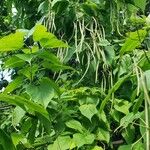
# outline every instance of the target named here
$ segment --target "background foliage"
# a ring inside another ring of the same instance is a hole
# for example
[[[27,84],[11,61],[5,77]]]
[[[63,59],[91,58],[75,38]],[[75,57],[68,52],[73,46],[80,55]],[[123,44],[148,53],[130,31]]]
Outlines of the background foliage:
[[[149,96],[150,86],[150,37],[149,33],[150,25],[150,5],[149,1],[143,0],[135,0],[131,1],[127,0],[52,0],[0,0],[0,37],[1,76],[0,87],[1,91],[0,96],[0,150],[24,150],[28,149],[45,150],[69,150],[67,149],[81,150],[150,150],[150,100]]]

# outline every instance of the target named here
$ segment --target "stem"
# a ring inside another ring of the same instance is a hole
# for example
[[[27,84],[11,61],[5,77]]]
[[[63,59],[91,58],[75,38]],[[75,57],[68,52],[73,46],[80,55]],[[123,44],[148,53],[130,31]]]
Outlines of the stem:
[[[146,131],[146,150],[150,150],[150,132],[148,128],[149,128],[149,113],[148,109],[150,104],[150,100],[146,86],[145,81],[146,81],[143,74],[141,70],[140,71],[142,80],[142,84],[144,92],[145,100],[145,117]]]
[[[147,128],[146,129],[146,150],[150,150],[150,133],[148,128],[149,126],[149,114],[148,107],[148,103],[146,99],[146,95],[145,97],[145,120]]]

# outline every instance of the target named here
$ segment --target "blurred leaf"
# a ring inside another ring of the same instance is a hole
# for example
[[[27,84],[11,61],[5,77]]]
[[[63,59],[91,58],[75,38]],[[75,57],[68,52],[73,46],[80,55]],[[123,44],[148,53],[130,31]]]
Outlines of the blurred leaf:
[[[109,41],[105,39],[101,39],[99,45],[102,46],[109,46],[110,44],[110,42]]]
[[[104,150],[102,147],[96,146],[91,150]]]
[[[113,46],[105,46],[105,51],[104,49],[106,59],[106,63],[110,65],[111,65],[113,61],[115,58],[115,52]]]
[[[48,12],[49,5],[49,1],[47,0],[43,2],[39,5],[38,10],[38,12],[44,13],[44,14]]]
[[[63,13],[67,8],[69,4],[69,1],[67,0],[53,0],[51,6],[52,4],[52,9],[54,10],[57,15],[59,15]]]
[[[90,1],[87,2],[82,4],[82,8],[87,15],[92,16],[97,16],[98,12],[97,14],[99,8],[96,4]]]
[[[5,133],[1,128],[0,130],[0,145],[2,145],[3,149],[4,150],[15,150],[15,148],[9,135]]]

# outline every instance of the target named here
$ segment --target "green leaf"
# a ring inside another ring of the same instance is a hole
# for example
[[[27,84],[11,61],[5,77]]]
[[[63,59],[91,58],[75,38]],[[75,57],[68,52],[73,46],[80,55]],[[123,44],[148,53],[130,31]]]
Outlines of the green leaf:
[[[45,26],[38,24],[35,26],[34,34],[33,32],[33,37],[34,41],[39,41],[42,47],[47,48],[55,48],[64,47],[68,47],[68,45],[62,41],[57,39],[52,33],[47,32],[47,28]]]
[[[23,40],[25,33],[23,32],[16,31],[16,33],[11,34],[4,37],[0,39],[0,52],[11,51],[19,50],[23,47],[24,43]]]
[[[15,145],[15,147],[19,144],[21,143],[22,144],[27,148],[33,148],[28,142],[26,137],[22,134],[20,133],[11,133],[11,137],[14,145]]]
[[[5,62],[4,64],[5,68],[9,68],[22,67],[25,62],[19,58],[15,56],[11,56],[13,57],[8,58]]]
[[[54,10],[57,15],[59,15],[63,13],[65,11],[69,4],[69,1],[67,0],[53,0],[51,6],[52,4],[52,9]]]
[[[139,112],[135,114],[132,112],[130,113],[129,113],[124,117],[120,120],[120,126],[123,126],[125,128],[136,119],[139,119],[141,117],[142,113]]]
[[[43,59],[54,64],[60,64],[61,65],[62,64],[58,58],[52,53],[48,51],[43,51],[38,53],[38,57]]]
[[[131,32],[129,33],[129,37],[127,38],[120,51],[120,52],[121,57],[124,53],[128,52],[132,52],[136,47],[141,45],[141,43],[144,39],[147,33],[146,30],[140,29],[142,30],[134,31],[136,32]]]
[[[142,105],[144,98],[144,93],[142,91],[140,95],[138,98],[135,102],[135,106],[134,104],[133,109],[134,114],[136,114],[137,113],[139,109]]]
[[[94,134],[86,134],[88,135],[85,134],[77,133],[73,135],[73,141],[74,141],[76,146],[79,147],[80,147],[86,144],[92,144],[93,143],[95,138]]]
[[[34,77],[36,72],[38,71],[38,65],[36,64],[31,65],[33,66],[27,66],[27,64],[25,68],[24,66],[24,68],[19,70],[18,73],[19,74],[23,75],[30,80],[33,80]]]
[[[8,102],[9,103],[20,107],[24,110],[27,111],[25,107],[25,106],[29,108],[29,109],[38,113],[45,117],[45,118],[49,120],[49,115],[47,111],[40,105],[36,104],[36,103],[22,97],[21,96],[13,95],[0,94],[0,101]]]
[[[106,63],[110,65],[111,65],[113,61],[115,58],[115,54],[114,47],[112,46],[106,46],[104,50],[106,59]]]
[[[17,126],[18,125],[25,114],[25,112],[21,107],[17,106],[16,106],[12,114],[12,122],[13,126]]]
[[[33,85],[29,85],[27,88],[27,92],[30,96],[33,101],[43,105],[46,108],[49,103],[53,97],[54,97],[55,93],[53,86],[52,84],[51,86],[51,83],[48,78],[44,78],[40,81],[40,85],[38,86]]]
[[[55,64],[57,63],[53,64],[52,64],[48,62],[43,62],[42,65],[43,67],[51,70],[54,72],[58,72],[62,70],[74,70],[75,72],[75,69],[71,68],[73,67],[62,65],[64,64]]]
[[[18,77],[8,84],[9,85],[5,88],[4,93],[9,93],[15,90],[21,86],[23,82],[23,77],[18,76]]]
[[[48,146],[48,150],[67,150],[71,148],[74,148],[75,147],[74,144],[73,140],[69,137],[71,136],[59,136],[54,142],[54,144]]]
[[[96,146],[91,150],[104,150],[102,147]]]
[[[125,114],[128,114],[129,112],[129,108],[131,107],[131,103],[130,103],[127,101],[122,99],[122,100],[115,99],[117,100],[115,100],[116,102],[114,106],[114,107],[116,110]]]
[[[16,54],[15,56],[23,60],[29,62],[27,63],[31,63],[31,61],[34,57],[36,55],[30,54]]]
[[[140,141],[133,145],[132,150],[145,150],[146,148],[146,144],[141,141],[143,140],[140,140]]]
[[[105,142],[109,143],[110,139],[110,136],[109,131],[107,131],[101,128],[98,128],[97,139],[101,141],[105,141]]]
[[[136,6],[138,7],[144,12],[146,4],[147,3],[146,0],[134,0],[135,7]]]
[[[99,8],[98,7],[96,4],[90,1],[87,2],[82,4],[82,8],[87,15],[92,16],[96,16]]]
[[[66,126],[73,129],[78,131],[82,133],[83,133],[84,128],[83,127],[79,121],[75,120],[71,120],[67,122],[66,121]]]
[[[110,44],[110,42],[109,41],[105,39],[101,39],[99,45],[102,46],[109,46]]]
[[[135,132],[135,127],[133,125],[129,125],[124,131],[123,129],[122,135],[125,140],[127,144],[132,144],[133,140],[134,141],[136,133]]]
[[[119,147],[118,150],[132,150],[132,145],[123,145]]]
[[[38,12],[45,13],[47,13],[49,8],[49,1],[45,1],[41,3],[38,8]]]
[[[80,111],[82,115],[83,115],[89,119],[91,121],[92,116],[96,114],[98,112],[96,108],[96,105],[92,104],[83,104],[85,105],[81,105],[79,108]]]
[[[2,145],[3,149],[6,150],[15,150],[15,148],[9,135],[5,133],[1,128],[0,130],[0,145]]]

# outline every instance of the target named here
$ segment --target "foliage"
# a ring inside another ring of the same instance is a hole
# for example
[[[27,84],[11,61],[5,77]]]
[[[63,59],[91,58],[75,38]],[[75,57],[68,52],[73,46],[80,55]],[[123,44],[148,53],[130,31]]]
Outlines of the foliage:
[[[30,0],[24,1],[12,0],[10,1],[2,0],[0,5],[1,11],[1,27],[0,50],[2,78],[0,82],[0,87],[1,91],[0,96],[0,150],[23,150],[27,149],[46,150],[69,150],[67,149],[92,150],[114,149],[123,150],[129,149],[138,150],[149,150],[150,140],[150,99],[149,95],[150,89],[149,83],[150,73],[150,41],[149,39],[150,19],[147,15],[149,4],[146,0],[141,1],[139,0],[130,1],[126,0],[88,0],[84,1],[70,0]],[[7,81],[3,74],[5,70],[11,70],[11,80]]]

